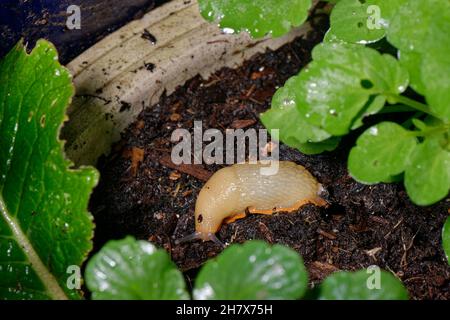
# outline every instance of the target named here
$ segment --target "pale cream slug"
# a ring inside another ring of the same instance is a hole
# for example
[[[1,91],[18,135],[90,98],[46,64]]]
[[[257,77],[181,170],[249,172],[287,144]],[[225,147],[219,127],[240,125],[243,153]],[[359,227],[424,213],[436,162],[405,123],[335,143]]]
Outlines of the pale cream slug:
[[[206,183],[201,190],[197,199],[195,207],[195,233],[183,238],[180,242],[198,239],[220,243],[215,234],[224,222],[229,223],[245,216],[247,212],[255,214],[272,214],[276,212],[291,212],[308,203],[314,204],[318,206],[327,206],[327,202],[320,197],[323,190],[322,185],[302,166],[289,161],[277,161],[278,171],[270,175],[263,174],[262,170],[268,166],[259,162],[254,164],[250,163],[237,164],[218,170]]]

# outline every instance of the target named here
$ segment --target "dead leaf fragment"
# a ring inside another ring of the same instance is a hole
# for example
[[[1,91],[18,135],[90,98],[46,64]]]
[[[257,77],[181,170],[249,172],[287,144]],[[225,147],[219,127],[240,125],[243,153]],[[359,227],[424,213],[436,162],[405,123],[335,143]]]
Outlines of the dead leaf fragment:
[[[175,122],[179,122],[177,121],[181,120],[181,115],[177,113],[172,113],[169,118],[171,120],[169,121]]]
[[[178,180],[181,176],[181,174],[177,171],[172,171],[170,175],[169,174],[169,179],[174,181]]]
[[[140,163],[142,163],[144,159],[144,149],[137,147],[132,147],[124,150],[123,155],[123,157],[131,159],[130,172],[133,177],[136,176]]]
[[[247,119],[249,120],[234,120],[231,125],[231,128],[236,129],[243,129],[248,127],[251,126],[256,123],[256,120],[252,119]]]

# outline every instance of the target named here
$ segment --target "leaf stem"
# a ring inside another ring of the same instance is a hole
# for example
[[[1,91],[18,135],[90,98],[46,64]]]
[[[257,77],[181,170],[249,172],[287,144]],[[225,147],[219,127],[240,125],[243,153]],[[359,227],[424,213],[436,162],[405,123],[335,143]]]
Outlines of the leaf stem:
[[[405,105],[409,106],[417,110],[428,114],[433,116],[434,117],[438,118],[430,109],[428,105],[419,102],[413,99],[400,95],[389,95],[388,98],[389,98],[397,103],[401,103]]]
[[[450,130],[450,124],[446,124],[448,125],[437,126],[439,127],[433,127],[429,129],[425,130],[417,131],[411,131],[413,132],[415,136],[422,136],[420,137],[426,136],[424,137],[437,134],[444,133]]]

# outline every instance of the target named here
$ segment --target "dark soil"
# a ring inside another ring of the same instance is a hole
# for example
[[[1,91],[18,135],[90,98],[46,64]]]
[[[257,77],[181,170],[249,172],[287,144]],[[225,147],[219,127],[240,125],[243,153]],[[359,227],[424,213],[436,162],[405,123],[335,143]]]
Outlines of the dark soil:
[[[169,96],[163,96],[158,104],[142,112],[136,122],[128,128],[110,156],[100,161],[101,180],[92,198],[91,207],[97,224],[95,243],[97,249],[109,239],[120,238],[130,234],[140,239],[147,239],[167,249],[178,266],[185,271],[189,280],[193,278],[198,267],[223,249],[213,243],[197,241],[176,245],[174,241],[194,231],[194,205],[199,191],[210,174],[220,167],[215,165],[185,166],[175,169],[168,159],[173,145],[169,140],[174,129],[185,128],[192,132],[193,120],[203,120],[203,128],[262,128],[258,115],[269,108],[272,96],[276,89],[309,62],[311,49],[321,40],[325,28],[316,27],[307,37],[298,39],[276,51],[256,56],[238,69],[222,69],[206,81],[197,76]],[[354,145],[355,136],[349,136],[336,151],[315,156],[306,156],[284,145],[280,147],[280,160],[290,160],[303,165],[326,187],[331,206],[326,209],[308,205],[293,213],[280,213],[269,216],[253,215],[222,227],[217,236],[225,243],[241,243],[250,239],[260,239],[289,246],[302,255],[308,268],[313,286],[329,274],[337,270],[355,270],[375,264],[393,273],[404,282],[413,299],[450,299],[450,268],[447,264],[441,245],[441,230],[449,211],[450,203],[448,199],[430,207],[419,207],[412,204],[401,184],[363,185],[354,181],[348,174],[346,164],[349,149]],[[316,24],[326,26],[326,20]]]

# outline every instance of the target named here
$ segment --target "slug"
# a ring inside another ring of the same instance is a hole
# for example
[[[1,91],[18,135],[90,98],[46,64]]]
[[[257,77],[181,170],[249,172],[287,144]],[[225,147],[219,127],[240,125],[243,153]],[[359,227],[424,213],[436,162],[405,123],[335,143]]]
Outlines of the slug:
[[[221,244],[215,235],[223,223],[229,223],[246,216],[246,212],[254,214],[272,214],[276,212],[290,212],[295,211],[304,205],[310,203],[320,206],[328,206],[327,202],[319,196],[324,190],[319,182],[302,166],[289,161],[275,161],[278,168],[277,174],[269,175],[262,174],[261,169],[269,167],[259,162],[254,164],[248,163],[237,164],[218,170],[206,183],[201,190],[197,199],[195,207],[195,233],[185,237],[177,242],[183,242],[198,239],[205,241],[212,241]]]

